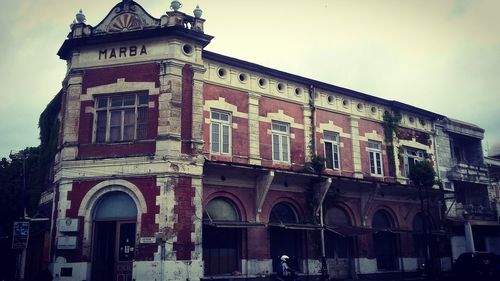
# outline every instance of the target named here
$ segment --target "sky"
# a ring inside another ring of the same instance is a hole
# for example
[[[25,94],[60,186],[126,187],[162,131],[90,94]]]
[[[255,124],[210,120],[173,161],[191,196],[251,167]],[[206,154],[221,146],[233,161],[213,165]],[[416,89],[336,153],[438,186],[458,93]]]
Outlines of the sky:
[[[483,147],[487,155],[500,150],[500,16],[500,0],[271,0],[197,0],[193,1],[183,0],[181,11],[190,14],[198,3],[203,12],[206,33],[215,37],[206,49],[215,52],[390,100],[395,100],[480,126],[486,130]],[[70,30],[69,26],[79,9],[83,9],[89,25],[97,25],[120,0],[20,0],[16,1],[3,1],[0,11],[0,116],[0,158],[27,147],[39,145],[38,117],[48,103],[59,90],[66,71],[66,63],[55,55]],[[137,0],[151,15],[158,18],[168,10],[171,1],[159,0]]]

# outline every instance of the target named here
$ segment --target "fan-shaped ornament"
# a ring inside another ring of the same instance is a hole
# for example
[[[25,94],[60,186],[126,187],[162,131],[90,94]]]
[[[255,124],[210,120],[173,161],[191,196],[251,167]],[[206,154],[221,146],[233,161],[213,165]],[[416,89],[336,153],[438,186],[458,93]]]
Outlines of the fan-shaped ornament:
[[[142,28],[142,23],[140,19],[137,15],[130,13],[125,13],[116,17],[110,24],[108,30],[108,32],[119,32],[130,31],[140,29]]]

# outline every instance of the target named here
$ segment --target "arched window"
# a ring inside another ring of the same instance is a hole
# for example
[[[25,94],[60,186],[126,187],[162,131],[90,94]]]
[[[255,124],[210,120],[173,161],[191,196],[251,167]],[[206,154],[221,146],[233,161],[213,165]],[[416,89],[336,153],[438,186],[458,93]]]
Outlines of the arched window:
[[[327,231],[325,234],[325,254],[327,258],[344,259],[349,257],[349,251],[351,240],[349,237],[345,237],[333,232]],[[332,207],[327,210],[325,217],[325,225],[335,227],[342,226],[351,226],[350,220],[346,211],[339,207]],[[339,261],[337,264],[341,264]]]
[[[124,192],[114,191],[106,194],[100,198],[95,207],[93,215],[93,220],[114,220],[135,219],[137,216],[137,208],[135,203],[131,197]]]
[[[393,222],[392,218],[388,212],[384,210],[378,210],[374,215],[372,224],[374,228],[381,229],[389,229],[393,227]]]
[[[223,198],[215,198],[208,203],[206,207],[205,214],[205,218],[214,221],[240,221],[240,217],[238,212],[236,208],[233,203]]]
[[[290,257],[289,265],[295,269],[299,269],[300,253],[300,245],[302,244],[300,238],[300,231],[280,226],[278,225],[287,224],[294,224],[299,221],[295,211],[294,210],[291,205],[285,202],[279,202],[272,209],[269,218],[269,222],[275,226],[269,227],[270,241],[270,252],[273,262],[273,269],[277,268],[280,263],[279,257],[284,254]]]
[[[337,226],[335,225],[347,226],[351,225],[349,218],[346,212],[342,209],[338,207],[334,207],[327,210],[325,222],[328,225]]]
[[[241,235],[241,230],[236,228],[226,227],[219,227],[210,224],[203,226],[203,234],[202,238],[203,244],[203,257],[205,265],[205,275],[209,276],[230,274],[235,271],[241,271],[240,267],[241,255],[240,247]],[[235,222],[241,220],[238,210],[234,203],[225,198],[220,197],[212,200],[206,205],[204,213],[204,220],[216,222]]]
[[[297,223],[297,217],[294,211],[290,205],[285,203],[278,203],[272,208],[270,216],[269,222],[274,223]]]
[[[377,268],[380,270],[395,270],[398,268],[397,259],[397,242],[398,238],[396,234],[388,231],[390,229],[394,227],[395,223],[391,215],[387,211],[383,210],[378,210],[374,215],[372,221],[372,227],[378,230],[373,236],[374,248],[375,256],[377,260]]]

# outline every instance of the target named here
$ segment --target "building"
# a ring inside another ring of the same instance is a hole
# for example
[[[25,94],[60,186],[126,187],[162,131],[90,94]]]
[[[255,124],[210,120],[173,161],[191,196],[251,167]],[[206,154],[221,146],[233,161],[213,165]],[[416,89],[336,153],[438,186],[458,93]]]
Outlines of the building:
[[[499,241],[499,223],[497,210],[498,188],[494,186],[495,158],[484,158],[481,142],[484,134],[484,130],[472,124],[448,118],[443,118],[436,123],[436,141],[438,153],[438,170],[444,186],[447,207],[446,216],[448,223],[448,228],[452,231],[451,242],[453,259],[457,258],[463,252],[479,251],[500,253]]]
[[[440,172],[444,170],[439,132],[447,130],[446,124],[438,129],[438,123],[447,120],[444,116],[398,102],[383,99],[204,50],[213,38],[203,32],[204,24],[199,8],[191,16],[177,10],[178,1],[172,1],[172,10],[158,18],[151,16],[137,2],[124,0],[115,5],[103,20],[94,26],[87,25],[81,12],[57,55],[67,62],[68,70],[63,82],[59,145],[54,166],[53,192],[43,197],[53,199],[50,257],[52,274],[60,280],[193,280],[221,276],[265,278],[272,273],[282,254],[292,256],[292,266],[303,274],[318,275],[325,273],[337,278],[377,275],[416,274],[422,262],[435,270],[448,270],[452,263],[443,215],[443,193],[438,186],[414,186],[408,176],[417,162],[428,161]]]

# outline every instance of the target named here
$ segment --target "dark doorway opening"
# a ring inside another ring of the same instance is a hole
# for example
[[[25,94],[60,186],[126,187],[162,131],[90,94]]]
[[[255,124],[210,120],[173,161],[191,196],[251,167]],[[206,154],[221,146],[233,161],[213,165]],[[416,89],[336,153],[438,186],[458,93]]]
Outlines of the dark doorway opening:
[[[377,268],[380,270],[385,270],[389,271],[398,269],[397,254],[397,244],[398,238],[397,234],[393,233],[389,231],[394,225],[393,221],[391,217],[387,212],[388,211],[380,210],[374,214],[372,226],[378,230],[373,236],[374,249],[375,255],[377,262]]]

